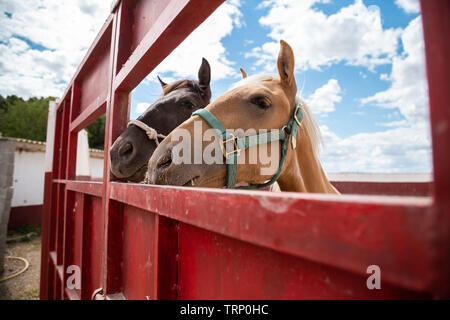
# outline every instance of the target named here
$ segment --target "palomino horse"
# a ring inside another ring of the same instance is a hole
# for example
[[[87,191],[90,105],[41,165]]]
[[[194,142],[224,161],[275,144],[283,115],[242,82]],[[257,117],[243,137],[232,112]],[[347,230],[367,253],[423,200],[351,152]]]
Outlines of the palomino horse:
[[[317,152],[320,135],[319,130],[308,108],[297,96],[297,87],[294,75],[294,55],[290,46],[282,40],[277,63],[279,77],[264,75],[251,76],[240,81],[237,86],[216,99],[204,109],[194,112],[193,116],[178,127],[160,144],[149,161],[148,177],[149,183],[206,187],[224,187],[233,188],[242,183],[249,183],[248,189],[263,188],[277,181],[282,191],[310,192],[315,193],[339,193],[328,180],[318,159]],[[195,134],[198,130],[200,121],[202,133],[209,128],[217,129],[215,142],[221,147],[217,149],[227,159],[226,163],[196,164],[174,161],[175,149],[180,143],[174,136],[180,136],[181,130],[189,133],[189,137],[194,137],[191,145],[197,144],[205,152],[205,144],[202,137]],[[264,162],[259,158],[253,163],[238,160],[242,158],[249,159],[251,149],[265,147],[278,156],[275,169],[271,173],[263,172]],[[239,128],[247,132],[251,130],[264,133],[249,135],[228,134],[230,128]],[[231,141],[232,151],[226,147]],[[272,148],[274,143],[277,148]]]
[[[147,169],[147,163],[160,141],[181,123],[190,117],[193,111],[204,107],[209,104],[211,96],[210,83],[211,74],[209,64],[207,60],[203,58],[201,66],[198,72],[198,81],[194,80],[179,80],[170,84],[166,84],[158,77],[163,90],[163,96],[158,99],[151,105],[147,109],[144,113],[135,120],[130,121],[127,128],[117,139],[114,143],[110,151],[111,165],[111,173],[117,178],[133,182],[140,182],[144,180]]]

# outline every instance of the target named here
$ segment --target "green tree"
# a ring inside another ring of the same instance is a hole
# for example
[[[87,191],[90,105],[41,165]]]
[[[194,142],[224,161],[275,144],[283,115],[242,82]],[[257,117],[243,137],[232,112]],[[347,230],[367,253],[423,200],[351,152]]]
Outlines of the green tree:
[[[46,141],[46,132],[48,109],[48,105],[50,100],[56,99],[52,97],[42,98],[30,98],[26,101],[21,98],[14,95],[5,98],[0,96],[0,131],[3,136],[21,138],[42,141]]]
[[[6,98],[0,95],[0,132],[3,137],[11,137],[27,139],[39,141],[46,141],[46,136],[49,100],[55,100],[55,97],[39,98],[33,97],[26,100],[14,95],[7,96]],[[90,148],[104,149],[105,121],[106,119],[104,115],[89,125],[86,129],[88,133],[89,144]]]
[[[7,110],[7,102],[5,98],[1,95],[0,96],[0,115],[2,111],[6,112]]]
[[[105,149],[104,148],[105,127],[106,117],[107,116],[103,115],[88,126],[85,128],[88,133],[89,148],[101,149]]]

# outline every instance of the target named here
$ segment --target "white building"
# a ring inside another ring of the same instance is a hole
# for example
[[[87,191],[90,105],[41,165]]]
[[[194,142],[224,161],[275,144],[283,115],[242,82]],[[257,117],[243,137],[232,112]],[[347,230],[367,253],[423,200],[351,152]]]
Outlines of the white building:
[[[44,188],[44,176],[46,167],[45,154],[47,143],[43,142],[21,139],[7,138],[15,141],[16,145],[14,157],[13,192],[9,222],[9,229],[14,229],[20,225],[27,224],[40,225],[42,211]],[[88,149],[88,142],[86,130],[79,131],[76,170],[76,174],[79,179],[84,179],[97,180],[102,178],[103,174],[103,150]]]

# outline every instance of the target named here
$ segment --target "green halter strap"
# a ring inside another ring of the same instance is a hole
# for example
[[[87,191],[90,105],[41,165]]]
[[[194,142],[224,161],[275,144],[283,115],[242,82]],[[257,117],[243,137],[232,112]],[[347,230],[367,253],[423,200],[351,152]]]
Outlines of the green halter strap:
[[[221,147],[223,155],[226,160],[227,170],[227,188],[248,189],[261,189],[269,186],[276,182],[281,174],[285,160],[289,147],[289,142],[292,138],[292,145],[295,150],[296,144],[296,137],[300,123],[303,119],[303,111],[302,113],[301,102],[296,108],[293,115],[287,125],[281,129],[250,136],[241,137],[237,137],[231,133],[227,132],[227,130],[207,109],[200,109],[194,112],[192,116],[197,115],[201,117],[208,123],[210,127],[217,130],[222,139]],[[241,151],[254,146],[271,143],[275,141],[281,141],[281,157],[278,169],[270,181],[263,184],[253,184],[246,186],[236,187],[237,177],[237,160]],[[229,141],[233,141],[234,150],[227,152],[226,145]]]

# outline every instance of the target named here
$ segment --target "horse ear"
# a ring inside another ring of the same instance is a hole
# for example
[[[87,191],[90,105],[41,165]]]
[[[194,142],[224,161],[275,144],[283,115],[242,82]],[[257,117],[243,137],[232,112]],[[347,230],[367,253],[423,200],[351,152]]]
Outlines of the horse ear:
[[[292,87],[295,85],[294,69],[295,63],[294,54],[292,49],[289,44],[284,41],[285,40],[280,40],[280,50],[277,63],[278,72],[282,83],[286,84],[287,86]]]
[[[198,75],[199,83],[202,88],[209,87],[210,83],[211,75],[210,66],[208,62],[205,58],[202,58],[202,63],[198,72]]]
[[[168,84],[163,81],[159,76],[159,74],[157,77],[163,89],[164,89],[164,87],[168,85]]]
[[[242,76],[243,79],[247,78],[248,76],[244,69],[242,68],[240,68],[240,69]]]

